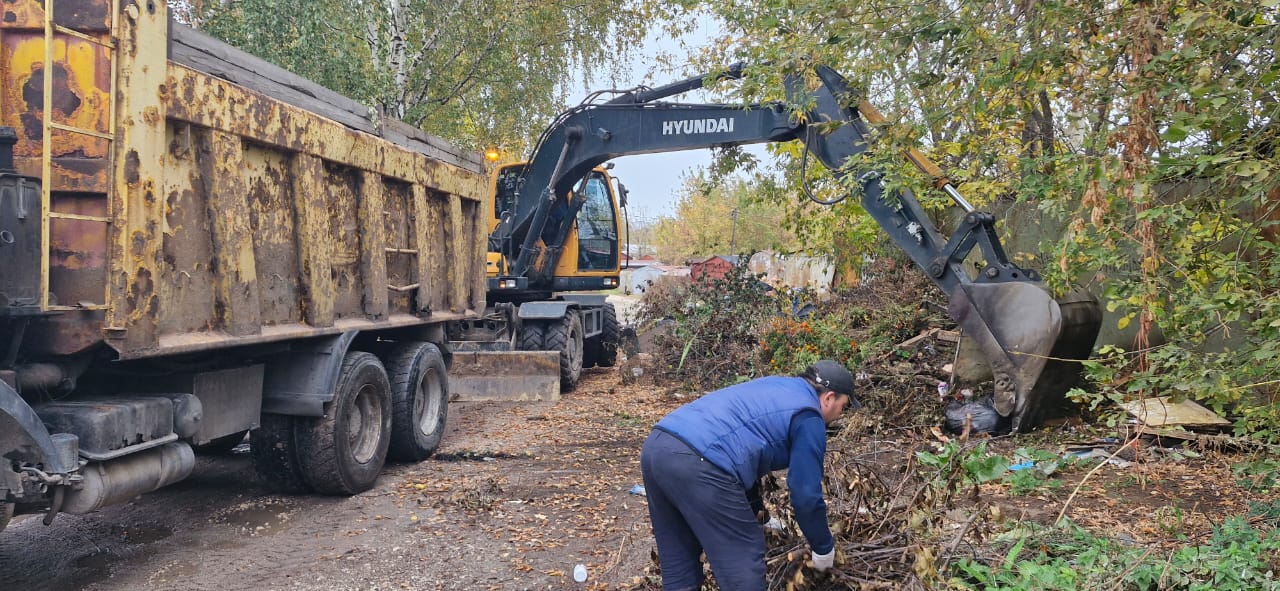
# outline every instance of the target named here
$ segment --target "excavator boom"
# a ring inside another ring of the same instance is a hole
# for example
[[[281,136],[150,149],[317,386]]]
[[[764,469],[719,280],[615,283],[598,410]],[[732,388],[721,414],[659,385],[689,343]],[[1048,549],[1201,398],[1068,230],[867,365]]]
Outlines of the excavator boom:
[[[879,171],[857,166],[858,157],[871,147],[870,124],[882,124],[885,118],[852,90],[838,73],[824,66],[815,69],[820,84],[811,89],[800,77],[790,76],[785,83],[792,103],[812,105],[801,114],[780,103],[749,105],[684,104],[661,100],[701,87],[705,79],[741,77],[744,68],[738,65],[716,75],[691,78],[658,88],[631,91],[605,103],[581,105],[562,114],[543,135],[527,165],[514,209],[496,229],[490,240],[512,264],[505,274],[525,280],[522,287],[547,281],[559,244],[581,203],[573,199],[573,186],[595,167],[619,156],[770,142],[802,140],[806,150],[841,178],[853,175],[865,210],[893,240],[949,297],[949,314],[976,344],[994,372],[996,411],[1009,419],[1012,429],[1025,431],[1037,425],[1046,404],[1069,388],[1070,366],[1050,360],[1087,358],[1102,318],[1096,302],[1085,293],[1073,293],[1068,300],[1055,300],[1032,270],[1020,268],[1008,260],[994,228],[995,217],[972,208],[937,166],[914,148],[903,155],[924,172],[968,214],[946,239],[929,219],[911,191],[903,189],[886,195]],[[985,265],[974,278],[965,271],[964,262],[977,247]]]

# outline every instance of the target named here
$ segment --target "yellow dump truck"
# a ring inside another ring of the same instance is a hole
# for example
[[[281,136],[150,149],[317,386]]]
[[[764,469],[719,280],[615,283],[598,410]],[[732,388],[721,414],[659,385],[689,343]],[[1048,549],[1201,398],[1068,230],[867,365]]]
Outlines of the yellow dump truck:
[[[472,319],[485,308],[486,184],[481,159],[397,121],[380,119],[365,107],[171,21],[162,0],[6,0],[0,20],[0,454],[0,530],[15,513],[86,513],[184,479],[194,468],[193,448],[236,444],[248,433],[260,480],[281,491],[351,494],[371,488],[386,459],[418,460],[432,453],[441,439],[448,404],[446,323]]]

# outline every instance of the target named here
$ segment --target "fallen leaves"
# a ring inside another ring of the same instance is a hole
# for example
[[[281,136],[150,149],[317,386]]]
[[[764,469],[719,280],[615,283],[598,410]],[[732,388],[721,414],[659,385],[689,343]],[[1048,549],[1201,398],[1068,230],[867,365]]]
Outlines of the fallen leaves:
[[[628,492],[640,479],[638,452],[652,425],[675,405],[638,388],[619,387],[613,370],[588,370],[574,392],[557,402],[530,407],[504,406],[500,412],[508,415],[499,428],[484,424],[463,427],[469,433],[461,437],[447,436],[438,455],[411,467],[394,488],[395,494],[418,534],[437,540],[434,544],[455,544],[462,539],[474,539],[498,570],[518,579],[521,588],[561,588],[574,564],[585,563],[591,578],[580,589],[611,589],[628,582],[642,570],[651,544],[646,505]],[[629,563],[635,567],[624,573],[621,566]]]

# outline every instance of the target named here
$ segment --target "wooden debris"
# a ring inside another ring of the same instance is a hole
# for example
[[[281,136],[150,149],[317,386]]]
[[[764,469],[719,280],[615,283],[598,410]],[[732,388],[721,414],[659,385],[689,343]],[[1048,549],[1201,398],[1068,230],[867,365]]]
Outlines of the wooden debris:
[[[938,340],[951,343],[957,343],[960,341],[961,335],[959,331],[943,330],[938,330],[935,335]]]
[[[938,328],[932,328],[923,331],[918,335],[900,343],[896,346],[899,348],[910,348],[914,347],[923,341],[933,337],[942,330]]]
[[[1228,449],[1242,451],[1263,451],[1271,453],[1280,452],[1280,447],[1252,439],[1221,434],[1197,433],[1180,429],[1170,428],[1152,428],[1148,427],[1141,429],[1141,433],[1158,439],[1162,438],[1177,439],[1183,441],[1194,443],[1205,449]]]
[[[1155,397],[1136,401],[1123,403],[1119,405],[1147,426],[1158,427],[1181,425],[1191,427],[1214,427],[1229,426],[1230,422],[1191,400],[1185,400],[1176,403],[1172,402],[1170,397]]]

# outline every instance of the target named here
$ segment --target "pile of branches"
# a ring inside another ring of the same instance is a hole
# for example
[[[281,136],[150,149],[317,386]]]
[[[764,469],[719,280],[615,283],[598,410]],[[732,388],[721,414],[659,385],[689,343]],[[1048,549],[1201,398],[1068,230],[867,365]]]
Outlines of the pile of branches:
[[[769,286],[747,268],[744,261],[719,279],[694,281],[687,278],[665,278],[647,288],[638,316],[639,332],[646,335],[659,377],[691,391],[708,391],[746,379],[777,373],[793,375],[818,358],[835,359],[852,367],[866,366],[862,372],[872,378],[864,385],[882,391],[886,400],[885,411],[896,405],[888,419],[895,424],[916,424],[921,417],[907,416],[923,407],[910,399],[914,392],[934,392],[937,380],[929,377],[951,360],[953,348],[941,350],[930,343],[900,351],[895,345],[930,327],[949,327],[941,292],[914,268],[887,264],[878,269],[877,275],[857,287],[820,295],[811,291]],[[821,327],[844,343],[856,343],[857,352],[817,350],[807,359],[794,359],[781,367],[770,361],[775,354],[763,346],[763,336],[786,318]],[[906,376],[913,371],[922,377]],[[912,383],[900,383],[903,376]]]
[[[719,279],[693,281],[686,278],[666,278],[647,289],[638,317],[642,331],[652,335],[651,350],[659,377],[694,391],[712,390],[745,378],[761,375],[758,366],[758,336],[761,326],[781,312],[772,290],[747,269],[744,261]]]
[[[812,307],[815,315],[840,307],[858,306],[869,311],[870,321],[850,329],[850,336],[865,346],[858,374],[858,392],[865,409],[836,424],[839,430],[829,434],[824,487],[830,524],[837,543],[837,565],[825,573],[813,571],[808,546],[795,522],[784,481],[767,476],[763,489],[770,512],[787,526],[782,532],[769,531],[767,562],[769,590],[818,591],[841,589],[929,589],[938,587],[957,560],[992,561],[997,557],[983,555],[983,541],[998,528],[996,513],[978,495],[978,485],[967,477],[965,462],[979,443],[956,439],[949,454],[937,455],[941,443],[933,431],[943,420],[938,384],[949,380],[944,367],[954,361],[955,345],[935,339],[911,339],[925,329],[951,328],[938,302],[942,295],[913,269],[888,269],[860,288],[842,291]],[[677,333],[675,327],[655,339],[654,353],[671,368],[689,357],[685,343],[703,344],[697,332]],[[692,380],[710,389],[750,364],[750,339],[737,340],[732,369],[708,360],[705,375]],[[649,313],[687,306],[690,290],[649,299]],[[655,562],[634,590],[660,589],[660,566]],[[726,303],[724,314],[705,317],[721,323],[741,321]],[[945,458],[941,463],[921,464],[919,451]],[[894,307],[900,311],[901,321],[877,324]],[[723,338],[711,357],[728,352]],[[776,303],[767,309],[770,315],[779,313]],[[724,334],[746,335],[743,331],[724,330]],[[669,374],[687,380],[690,374]]]
[[[998,559],[983,542],[998,533],[1000,515],[979,497],[977,484],[966,478],[965,453],[953,453],[940,465],[923,465],[917,452],[934,453],[936,443],[905,430],[897,440],[859,435],[868,426],[855,420],[847,423],[841,432],[829,438],[825,491],[829,523],[836,542],[837,558],[835,566],[822,574],[812,569],[810,550],[795,521],[784,481],[770,475],[763,484],[768,511],[786,526],[782,531],[766,530],[768,549],[766,556],[768,590],[815,591],[894,589],[923,590],[944,587],[951,565],[960,560],[991,562]],[[660,565],[655,562],[633,591],[652,591],[660,588]],[[974,449],[978,443],[965,441],[956,450]],[[704,590],[716,588],[709,570]]]
[[[993,512],[979,496],[977,484],[967,479],[963,453],[952,454],[941,466],[924,466],[919,460],[918,452],[933,453],[936,440],[923,438],[916,431],[899,431],[900,438],[866,437],[856,435],[870,426],[853,420],[838,435],[830,437],[825,486],[829,520],[837,547],[837,565],[825,573],[812,571],[808,546],[794,521],[785,482],[766,483],[769,510],[788,526],[783,532],[770,532],[768,563],[769,589],[825,591],[839,589],[935,589],[951,564],[961,559],[982,560],[983,541],[997,529]]]

